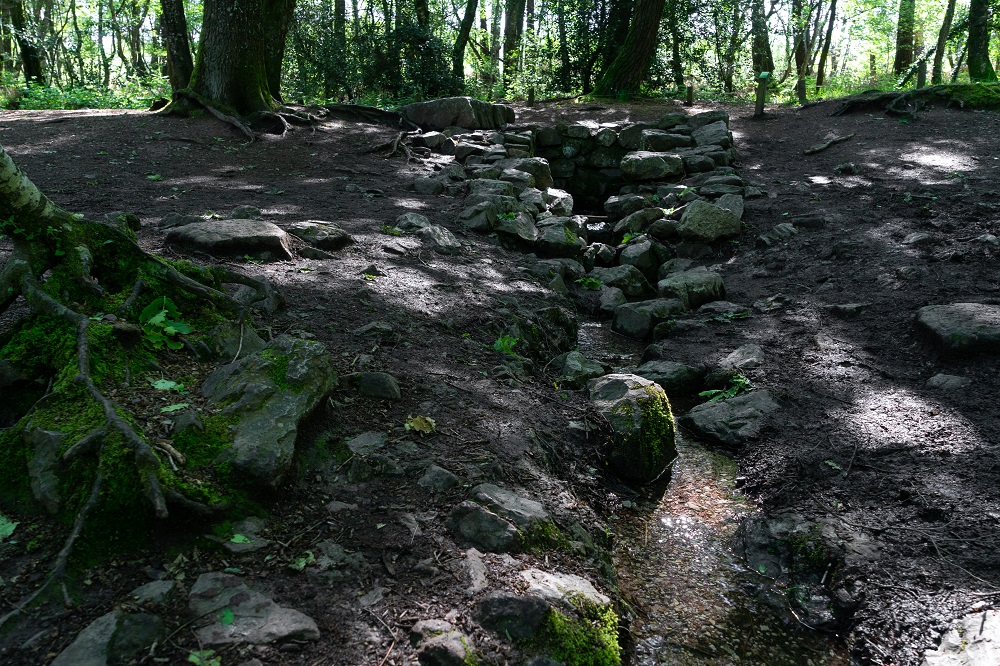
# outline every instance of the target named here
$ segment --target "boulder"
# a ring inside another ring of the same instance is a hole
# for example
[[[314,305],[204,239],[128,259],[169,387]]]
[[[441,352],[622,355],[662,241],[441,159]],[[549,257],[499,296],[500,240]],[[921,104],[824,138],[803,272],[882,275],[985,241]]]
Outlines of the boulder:
[[[288,233],[308,243],[313,246],[324,250],[335,251],[353,243],[353,238],[344,230],[335,224],[317,220],[296,221],[285,227]]]
[[[550,187],[545,194],[545,199],[549,210],[553,215],[560,216],[569,216],[573,214],[574,200],[571,194],[565,191]]]
[[[471,499],[515,525],[523,534],[539,528],[544,524],[550,522],[551,518],[548,513],[540,503],[536,501],[490,483],[486,483],[476,486],[471,493]]]
[[[619,256],[619,264],[635,266],[650,282],[655,281],[659,265],[669,256],[669,249],[657,242],[644,237],[628,243]]]
[[[515,112],[511,107],[499,104],[492,104],[469,97],[451,97],[406,105],[397,110],[407,120],[426,130],[442,130],[455,126],[470,129],[501,129],[515,121]]]
[[[516,213],[504,213],[499,215],[493,231],[511,237],[518,242],[534,243],[538,236],[538,231],[534,224],[530,215],[522,212]]]
[[[521,540],[518,530],[512,523],[474,501],[465,500],[454,508],[447,522],[447,527],[458,540],[472,545],[482,550],[492,552],[508,552],[517,550],[520,546]]]
[[[248,587],[240,577],[224,573],[204,573],[198,577],[190,591],[189,608],[194,616],[205,619],[209,622],[194,632],[202,646],[214,648],[236,643],[265,644],[292,641],[314,641],[320,639],[320,633],[314,620],[299,611],[278,606],[271,598]]]
[[[657,293],[662,298],[676,298],[683,302],[686,308],[693,309],[711,301],[720,300],[725,297],[725,288],[721,276],[703,268],[690,270],[669,274],[657,283]]]
[[[299,425],[337,385],[337,378],[330,355],[321,343],[280,335],[267,344],[263,350],[217,369],[202,384],[201,392],[209,405],[235,421],[232,445],[222,454],[220,462],[227,461],[236,469],[257,483],[277,487],[291,468]]]
[[[610,218],[615,219],[620,219],[649,207],[649,202],[647,198],[641,195],[633,194],[627,194],[623,195],[610,197],[604,204],[604,209]]]
[[[656,129],[657,125],[649,123],[636,123],[627,126],[620,131],[618,137],[618,142],[620,146],[630,151],[634,151],[639,149],[643,131],[652,129]]]
[[[684,168],[683,159],[675,154],[662,152],[640,151],[634,151],[626,154],[622,159],[620,167],[622,174],[626,179],[635,180],[655,180],[669,178],[680,177],[684,175]]]
[[[467,229],[483,233],[487,233],[497,224],[498,218],[498,211],[495,203],[484,201],[467,207],[460,212],[458,218],[460,224]]]
[[[695,395],[700,388],[702,379],[705,373],[703,369],[695,368],[681,363],[665,360],[652,360],[644,363],[634,370],[634,374],[657,383],[670,395],[675,396],[683,395],[687,397]]]
[[[571,351],[556,357],[552,363],[552,368],[559,373],[559,384],[567,388],[578,389],[584,387],[589,380],[602,376],[606,371],[603,365],[587,358],[578,351]]]
[[[431,226],[430,220],[424,215],[417,213],[410,212],[398,215],[394,222],[394,226],[404,231],[413,231]]]
[[[614,471],[629,481],[645,483],[660,477],[676,457],[674,421],[669,402],[663,389],[652,381],[630,374],[611,374],[591,381],[588,387],[592,404],[610,424],[612,440],[608,460]]]
[[[538,157],[529,157],[503,160],[496,165],[504,169],[511,169],[530,174],[534,180],[533,186],[543,191],[553,186],[553,178],[549,163],[546,159]]]
[[[925,652],[921,666],[990,666],[1000,663],[1000,611],[993,609],[985,609],[961,617],[948,628],[936,649]]]
[[[941,345],[945,352],[952,354],[1000,353],[1000,306],[996,305],[976,303],[954,303],[949,305],[935,305],[919,308],[916,319],[917,325],[928,332]]]
[[[144,613],[128,613],[121,610],[115,610],[98,618],[92,622],[77,635],[76,639],[51,662],[52,666],[105,666],[130,662],[148,649],[154,644],[163,640],[166,634],[165,625],[160,618]]]
[[[677,148],[684,148],[694,146],[694,141],[691,136],[680,134],[676,134],[661,130],[656,129],[642,130],[639,148],[641,150],[660,152],[670,151]]]
[[[611,267],[596,267],[589,273],[590,277],[600,280],[603,285],[620,289],[626,297],[633,298],[640,297],[650,292],[651,288],[642,273],[635,267],[627,264]]]
[[[614,225],[613,232],[613,238],[617,240],[622,238],[627,233],[638,234],[645,230],[652,223],[664,217],[664,210],[655,206],[650,208],[645,208],[625,216]]]
[[[239,256],[250,255],[262,261],[285,260],[293,258],[288,245],[288,234],[278,226],[266,221],[247,219],[234,219],[224,220],[215,219],[196,222],[172,228],[167,233],[165,239],[168,244],[188,249],[192,249],[214,255]]]
[[[454,235],[446,228],[436,225],[430,225],[417,230],[416,235],[428,247],[438,254],[449,255],[456,255],[461,253],[462,245]]]
[[[740,220],[732,211],[701,200],[690,202],[686,208],[677,227],[678,234],[685,240],[700,243],[709,243],[722,239],[738,236],[740,232]]]
[[[737,397],[705,403],[694,408],[681,418],[681,423],[698,437],[723,444],[737,449],[760,435],[766,416],[780,407],[766,390],[757,390]]]
[[[551,257],[577,257],[582,253],[586,245],[573,229],[564,224],[544,225],[538,231],[538,235],[535,242],[535,250],[538,255]]]
[[[654,328],[659,324],[675,317],[685,311],[685,305],[678,299],[654,299],[650,300],[623,304],[615,309],[612,324],[612,330],[625,336],[640,340],[646,340],[652,333]]]

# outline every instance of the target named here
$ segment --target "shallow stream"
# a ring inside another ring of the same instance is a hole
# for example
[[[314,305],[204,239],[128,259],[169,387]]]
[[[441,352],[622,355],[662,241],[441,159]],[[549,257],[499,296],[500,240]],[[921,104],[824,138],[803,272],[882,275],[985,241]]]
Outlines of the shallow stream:
[[[732,548],[741,522],[757,510],[736,488],[737,463],[681,436],[671,478],[662,496],[626,502],[613,527],[618,536],[615,557],[622,596],[635,614],[629,627],[633,666],[679,665],[846,666],[851,663],[846,647],[833,636],[804,628],[786,608],[783,589],[774,589],[772,581],[747,568]],[[641,345],[612,333],[606,325],[586,323],[580,327],[579,344],[581,353],[619,369],[636,363]]]

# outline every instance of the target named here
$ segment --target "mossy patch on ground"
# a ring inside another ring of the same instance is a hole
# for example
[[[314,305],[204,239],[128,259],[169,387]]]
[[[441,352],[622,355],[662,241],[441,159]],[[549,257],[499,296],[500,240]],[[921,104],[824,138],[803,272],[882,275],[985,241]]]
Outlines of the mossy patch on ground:
[[[571,599],[575,612],[563,612],[554,608],[550,609],[543,622],[539,633],[534,642],[534,647],[544,654],[548,654],[569,666],[617,666],[622,663],[618,638],[618,617],[612,606],[600,606],[579,597]]]

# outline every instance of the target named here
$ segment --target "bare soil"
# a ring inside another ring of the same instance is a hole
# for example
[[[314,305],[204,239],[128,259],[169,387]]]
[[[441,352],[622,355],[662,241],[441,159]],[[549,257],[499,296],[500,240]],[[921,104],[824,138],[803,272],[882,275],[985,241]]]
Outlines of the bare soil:
[[[337,222],[356,239],[333,259],[267,263],[235,262],[241,270],[275,281],[288,305],[265,324],[265,331],[314,337],[332,350],[341,376],[362,369],[384,370],[399,378],[404,395],[399,402],[373,402],[343,389],[309,426],[307,436],[389,432],[404,473],[348,485],[333,468],[303,464],[298,479],[267,506],[270,548],[250,555],[231,556],[189,536],[212,528],[172,523],[157,531],[149,547],[84,571],[77,588],[83,603],[69,610],[45,606],[0,640],[0,659],[9,664],[47,663],[93,618],[129,601],[129,590],[155,577],[170,576],[188,586],[199,573],[237,566],[253,584],[317,620],[323,636],[318,643],[222,650],[226,665],[255,657],[268,664],[412,664],[416,659],[405,633],[418,619],[447,618],[470,635],[484,664],[522,663],[518,651],[475,625],[461,549],[446,532],[442,522],[467,489],[436,495],[414,484],[430,461],[446,467],[470,484],[494,480],[539,495],[563,529],[580,520],[594,534],[613,524],[622,499],[636,494],[597,473],[596,443],[568,424],[587,415],[585,393],[554,388],[545,367],[520,380],[495,370],[505,358],[491,348],[512,310],[550,305],[559,299],[524,270],[532,260],[453,224],[462,199],[418,195],[406,188],[413,178],[448,162],[443,156],[415,162],[368,151],[397,135],[393,129],[335,121],[249,144],[232,129],[210,119],[176,120],[138,112],[79,111],[71,112],[6,112],[0,119],[0,142],[43,191],[68,209],[96,218],[116,209],[139,214],[143,247],[177,258],[155,226],[168,212],[226,215],[239,204],[256,206],[275,224],[307,219]],[[750,341],[763,347],[767,362],[750,377],[783,405],[762,440],[736,453],[741,489],[763,512],[834,518],[870,537],[879,548],[860,580],[865,593],[852,623],[831,638],[849,648],[856,663],[915,665],[950,620],[1000,597],[1000,469],[996,358],[945,358],[913,328],[914,312],[923,305],[1000,299],[996,248],[978,237],[1000,233],[998,180],[1000,115],[935,109],[906,124],[878,113],[830,117],[834,104],[771,110],[765,120],[750,120],[747,107],[730,108],[742,175],[766,194],[748,201],[743,237],[717,255],[730,301],[747,305],[782,293],[789,304],[714,328],[707,338],[677,340],[678,360],[709,362]],[[15,516],[22,522],[14,543],[0,544],[0,593],[5,611],[41,581],[63,533],[40,516]],[[670,109],[659,103],[566,105],[518,110],[521,123],[655,119]],[[486,554],[491,589],[504,589],[520,567],[540,566],[578,573],[612,589],[598,562],[553,550],[504,558]],[[326,538],[363,554],[372,569],[362,577],[329,584],[287,566]],[[467,246],[457,258],[427,253],[414,238],[389,236],[379,228],[412,210],[452,229]],[[179,664],[198,646],[181,602],[161,612],[173,634],[152,656]],[[754,240],[774,226],[803,213],[825,221],[764,250]],[[926,387],[927,378],[941,372],[971,378],[970,388],[943,393]],[[409,415],[434,417],[438,432],[426,438],[402,429]],[[357,336],[354,330],[373,321],[387,321],[394,331],[378,338]],[[809,157],[802,151],[831,135],[855,137]],[[857,316],[844,318],[831,305],[865,303]],[[359,506],[331,514],[331,500]],[[417,532],[400,520],[405,513],[417,517]],[[916,244],[902,243],[915,231],[929,236]]]

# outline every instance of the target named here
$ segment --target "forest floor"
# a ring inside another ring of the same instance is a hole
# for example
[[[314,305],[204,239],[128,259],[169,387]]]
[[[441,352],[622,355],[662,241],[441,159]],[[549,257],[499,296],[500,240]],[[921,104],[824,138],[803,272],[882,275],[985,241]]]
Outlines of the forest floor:
[[[312,337],[330,348],[342,376],[363,367],[393,373],[404,389],[400,402],[377,402],[342,392],[309,428],[348,437],[367,431],[390,432],[394,442],[409,442],[404,475],[345,485],[308,467],[268,508],[268,549],[237,557],[190,542],[191,525],[167,525],[145,550],[96,566],[83,575],[82,604],[71,610],[44,608],[0,642],[0,660],[10,665],[47,663],[92,619],[127,601],[130,590],[155,576],[192,581],[198,573],[237,566],[278,601],[316,618],[323,638],[312,644],[222,650],[225,665],[255,658],[266,664],[409,664],[416,660],[405,633],[417,619],[448,618],[473,638],[484,664],[519,664],[518,652],[477,630],[457,564],[465,557],[441,525],[465,490],[434,496],[412,482],[430,460],[450,469],[468,484],[494,479],[533,490],[559,519],[575,493],[593,506],[593,523],[612,524],[628,492],[595,476],[594,446],[566,429],[586,411],[585,391],[556,390],[543,371],[518,381],[494,372],[504,358],[491,347],[506,325],[501,307],[550,304],[553,296],[523,269],[530,260],[454,223],[462,199],[415,194],[407,185],[448,158],[410,162],[369,150],[395,136],[392,129],[337,121],[250,144],[230,128],[210,119],[180,120],[135,111],[5,112],[0,118],[0,142],[43,191],[65,208],[97,219],[114,209],[135,212],[144,223],[139,238],[145,248],[175,258],[156,225],[168,212],[227,215],[237,205],[257,206],[268,221],[324,220],[340,224],[356,241],[331,259],[237,264],[240,269],[274,281],[288,306],[266,322],[267,331]],[[756,387],[769,389],[782,408],[759,441],[736,453],[740,490],[759,514],[792,513],[842,522],[877,545],[863,569],[861,602],[850,625],[816,643],[837,642],[859,663],[916,665],[951,620],[1000,599],[1000,419],[995,405],[1000,386],[995,358],[944,358],[914,327],[915,311],[925,305],[967,301],[1000,302],[999,248],[980,237],[1000,230],[1000,114],[934,109],[906,123],[879,113],[831,117],[835,102],[800,109],[773,108],[764,121],[750,120],[747,106],[729,107],[742,176],[766,194],[747,202],[743,236],[716,256],[730,301],[749,305],[780,294],[785,306],[710,329],[707,339],[678,341],[678,360],[708,361],[751,341],[764,349],[765,363],[749,375]],[[14,516],[22,525],[0,549],[0,613],[38,584],[64,536],[38,516]],[[563,105],[518,110],[518,124],[552,124],[569,120],[654,120],[672,108],[667,103]],[[369,562],[366,574],[330,587],[287,567],[322,539],[333,539]],[[453,230],[467,247],[455,258],[420,252],[418,244],[379,231],[404,212],[419,212]],[[513,560],[487,557],[491,589],[501,589],[517,569],[543,562],[604,582],[596,568],[567,553],[524,553]],[[153,657],[176,664],[198,648],[180,603],[161,612],[173,634]],[[754,239],[777,224],[806,213],[821,221],[774,247],[761,249]],[[566,486],[539,472],[544,461],[530,459],[538,438],[548,440]],[[419,439],[401,428],[409,415],[433,416],[438,433]],[[964,389],[928,388],[927,380],[938,372],[969,378]],[[388,322],[393,332],[376,340],[351,333],[372,321]],[[854,137],[813,156],[802,151],[831,135]],[[419,526],[399,522],[401,512],[417,515]],[[330,513],[331,500],[358,506]],[[642,345],[621,344],[637,356]]]

